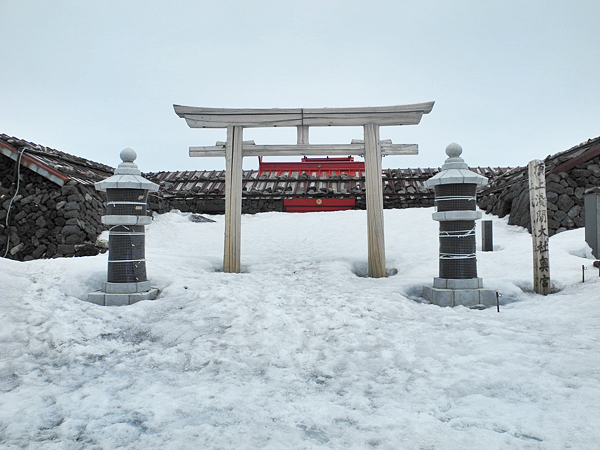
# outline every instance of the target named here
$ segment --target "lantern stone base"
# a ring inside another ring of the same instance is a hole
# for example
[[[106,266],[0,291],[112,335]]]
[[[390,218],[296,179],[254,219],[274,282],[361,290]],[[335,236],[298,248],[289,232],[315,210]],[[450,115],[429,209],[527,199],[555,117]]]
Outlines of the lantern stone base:
[[[472,308],[493,306],[496,305],[497,299],[495,290],[483,288],[483,281],[481,278],[467,279],[450,279],[434,278],[434,283],[433,287],[427,286],[423,286],[423,296],[434,304],[445,307],[452,307],[461,305]]]
[[[121,306],[133,304],[143,300],[153,300],[157,298],[159,291],[157,288],[151,288],[143,292],[121,293],[115,293],[100,291],[98,291],[88,294],[87,301],[103,306]],[[139,284],[137,283],[121,283],[124,284]],[[120,283],[105,283],[108,284],[122,284]]]

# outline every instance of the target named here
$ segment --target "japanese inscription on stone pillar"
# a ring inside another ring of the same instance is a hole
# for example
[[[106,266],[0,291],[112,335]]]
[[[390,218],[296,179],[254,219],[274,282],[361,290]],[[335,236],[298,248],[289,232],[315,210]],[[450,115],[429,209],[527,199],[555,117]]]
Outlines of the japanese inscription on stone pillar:
[[[533,244],[533,256],[534,292],[544,295],[548,295],[551,291],[548,242],[549,238],[545,176],[545,166],[543,161],[538,160],[534,160],[528,163],[529,179],[529,190],[532,240]]]

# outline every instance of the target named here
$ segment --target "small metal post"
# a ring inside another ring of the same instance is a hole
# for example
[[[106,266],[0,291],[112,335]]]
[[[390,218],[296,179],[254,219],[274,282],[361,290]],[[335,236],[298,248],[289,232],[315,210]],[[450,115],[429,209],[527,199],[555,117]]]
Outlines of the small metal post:
[[[482,251],[493,251],[493,235],[492,220],[486,220],[481,222],[482,236]]]
[[[585,265],[582,265],[582,283],[586,282],[585,281],[585,270],[587,270],[587,266],[586,268]]]
[[[592,250],[592,253],[595,258],[600,258],[600,187],[594,187],[586,190],[584,193],[585,229],[585,240]]]

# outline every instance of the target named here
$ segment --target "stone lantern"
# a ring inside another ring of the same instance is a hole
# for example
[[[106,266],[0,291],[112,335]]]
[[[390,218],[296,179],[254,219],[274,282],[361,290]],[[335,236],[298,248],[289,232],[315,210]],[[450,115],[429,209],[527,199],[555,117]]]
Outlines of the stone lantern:
[[[460,145],[453,143],[446,148],[447,159],[442,167],[442,171],[424,183],[425,187],[432,188],[435,193],[436,212],[432,215],[434,220],[439,221],[439,277],[434,278],[433,287],[425,286],[422,294],[434,304],[441,306],[452,306],[463,305],[468,307],[489,306],[497,304],[496,291],[483,288],[483,280],[477,276],[475,221],[483,216],[480,211],[476,211],[476,191],[479,186],[487,184],[487,178],[471,171],[461,157],[462,149]]]
[[[134,162],[137,156],[134,150],[127,148],[120,153],[121,161],[113,176],[94,184],[97,190],[107,192],[107,215],[102,217],[102,223],[111,226],[109,234],[108,276],[102,290],[88,294],[88,301],[105,306],[118,306],[132,304],[142,300],[156,299],[159,290],[152,287],[147,279],[145,261],[145,225],[151,224],[152,218],[149,214],[147,203],[148,191],[158,191],[159,186],[143,178],[140,171]]]

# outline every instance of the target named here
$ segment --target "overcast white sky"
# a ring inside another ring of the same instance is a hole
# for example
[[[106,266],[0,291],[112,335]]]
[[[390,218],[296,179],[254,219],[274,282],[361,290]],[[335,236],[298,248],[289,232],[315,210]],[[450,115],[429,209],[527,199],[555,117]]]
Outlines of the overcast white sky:
[[[491,2],[478,0],[360,0],[271,0],[170,1],[0,0],[0,107],[0,132],[114,166],[120,162],[119,151],[129,146],[138,152],[138,164],[143,171],[223,169],[224,159],[189,158],[188,146],[213,145],[216,140],[225,140],[225,130],[190,129],[173,111],[173,104],[213,107],[305,107],[380,106],[436,101],[433,111],[416,126],[381,128],[381,138],[398,143],[418,143],[420,156],[385,157],[383,168],[441,166],[446,145],[456,141],[464,147],[463,157],[472,166],[516,166],[569,148],[600,133],[600,0],[504,0]],[[311,128],[311,143],[349,143],[352,138],[362,138],[362,128]],[[295,143],[296,130],[290,129],[246,129],[243,139],[254,139],[257,144]],[[244,168],[257,168],[256,158],[245,158]]]

